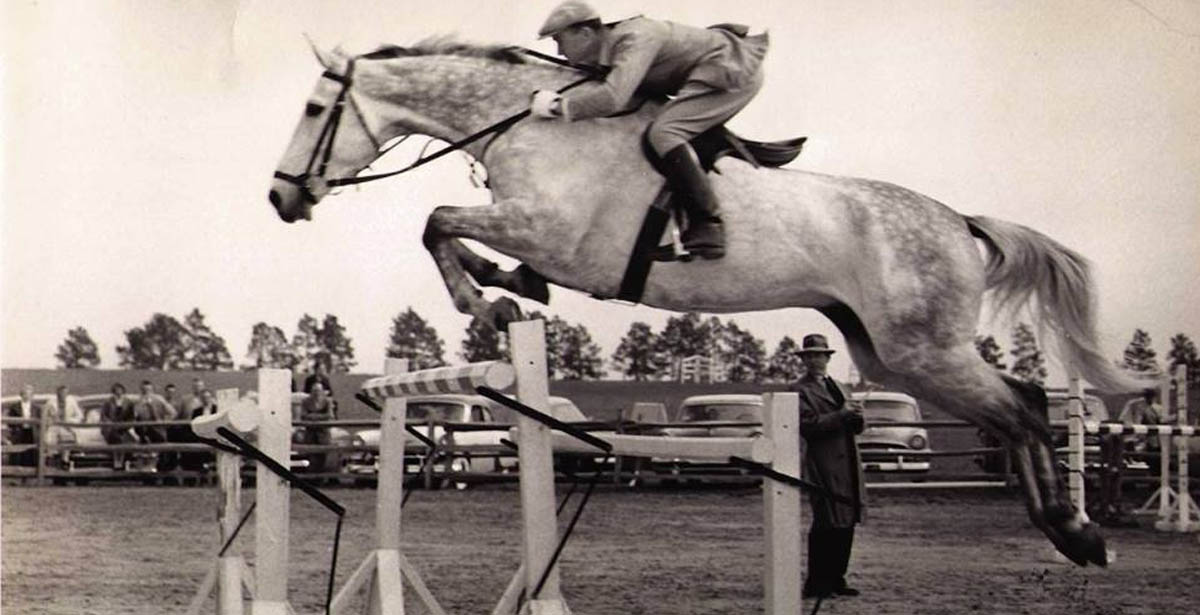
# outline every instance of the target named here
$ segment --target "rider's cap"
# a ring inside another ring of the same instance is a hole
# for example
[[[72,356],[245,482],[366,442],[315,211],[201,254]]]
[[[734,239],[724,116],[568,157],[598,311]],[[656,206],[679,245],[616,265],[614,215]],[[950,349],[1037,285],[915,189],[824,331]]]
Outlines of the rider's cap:
[[[539,38],[544,38],[552,36],[574,25],[588,21],[601,19],[599,15],[588,3],[577,0],[567,0],[556,7],[550,14],[538,32]]]
[[[802,346],[799,352],[800,354],[815,353],[820,353],[831,354],[836,351],[830,349],[826,337],[820,334],[811,334],[805,336],[802,341]]]

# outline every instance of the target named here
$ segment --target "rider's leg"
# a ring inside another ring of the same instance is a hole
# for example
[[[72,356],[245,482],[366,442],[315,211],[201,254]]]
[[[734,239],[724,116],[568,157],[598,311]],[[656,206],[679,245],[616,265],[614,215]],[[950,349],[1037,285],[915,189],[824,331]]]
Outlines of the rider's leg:
[[[712,127],[724,123],[744,107],[754,96],[761,86],[761,75],[756,75],[738,89],[722,90],[700,81],[689,81],[665,107],[649,128],[648,139],[655,152],[662,158],[670,187],[679,196],[688,215],[688,223],[682,237],[685,249],[706,258],[722,258],[725,250],[724,229],[720,213],[720,205],[708,179],[689,143],[691,139]]]

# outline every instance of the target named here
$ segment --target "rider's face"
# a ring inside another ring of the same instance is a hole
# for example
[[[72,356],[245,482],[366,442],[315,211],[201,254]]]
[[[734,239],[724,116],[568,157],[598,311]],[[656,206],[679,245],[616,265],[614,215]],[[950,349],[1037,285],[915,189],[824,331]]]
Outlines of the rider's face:
[[[557,44],[559,54],[565,57],[571,62],[585,64],[593,64],[598,60],[599,42],[598,30],[588,27],[573,27],[562,31],[554,35],[553,38]]]

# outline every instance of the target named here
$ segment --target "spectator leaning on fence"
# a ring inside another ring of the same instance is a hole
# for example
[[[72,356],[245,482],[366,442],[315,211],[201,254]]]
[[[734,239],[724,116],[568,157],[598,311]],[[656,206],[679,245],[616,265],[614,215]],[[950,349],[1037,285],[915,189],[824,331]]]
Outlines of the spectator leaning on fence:
[[[196,417],[195,411],[204,405],[202,394],[208,390],[204,382],[201,378],[197,377],[192,379],[191,388],[191,393],[184,401],[181,415],[185,417]]]
[[[56,389],[54,397],[47,401],[43,412],[43,416],[47,422],[44,431],[44,443],[50,445],[74,443],[75,439],[74,431],[70,428],[61,425],[61,423],[74,424],[82,424],[84,417],[83,412],[76,397],[70,394],[67,385],[59,385]],[[65,467],[70,452],[62,449],[58,458]]]
[[[307,394],[311,393],[313,388],[316,383],[322,384],[329,395],[332,396],[334,392],[329,377],[329,359],[327,355],[318,355],[314,360],[313,368],[314,372],[307,377],[304,382],[302,391]]]
[[[324,385],[318,382],[313,384],[311,393],[300,403],[300,418],[301,422],[318,421],[330,421],[336,419],[336,410],[334,402]],[[326,426],[304,426],[301,430],[300,443],[326,445],[331,442],[330,428]],[[323,452],[310,455],[311,470],[318,472],[324,470],[327,454]]]
[[[184,417],[190,420],[204,415],[215,414],[218,410],[212,390],[201,388],[196,395],[195,403],[188,402],[192,407],[189,414]],[[189,451],[180,454],[180,466],[183,470],[192,471],[201,471],[206,464],[215,458],[211,452],[195,452]],[[198,442],[190,427],[184,427],[185,433],[180,441],[187,442]]]
[[[137,440],[130,426],[116,426],[112,423],[128,423],[134,419],[132,403],[126,396],[126,387],[120,383],[114,383],[110,389],[110,396],[105,401],[101,409],[101,434],[107,444],[112,445],[128,444]],[[119,469],[123,467],[125,456],[125,452],[114,452],[113,457],[113,469]]]
[[[24,419],[41,419],[43,410],[34,404],[34,388],[30,385],[24,385],[21,390],[19,399],[4,409],[4,415],[9,418]],[[37,425],[31,423],[7,424],[6,435],[11,444],[34,444],[36,441]],[[36,450],[12,454],[11,462],[18,465],[35,465],[37,458]]]
[[[171,420],[173,416],[171,409],[162,396],[155,392],[153,383],[148,380],[143,380],[141,384],[141,394],[133,404],[135,421],[149,423],[159,421]],[[135,430],[141,443],[159,443],[167,441],[165,427],[156,425],[136,426]]]

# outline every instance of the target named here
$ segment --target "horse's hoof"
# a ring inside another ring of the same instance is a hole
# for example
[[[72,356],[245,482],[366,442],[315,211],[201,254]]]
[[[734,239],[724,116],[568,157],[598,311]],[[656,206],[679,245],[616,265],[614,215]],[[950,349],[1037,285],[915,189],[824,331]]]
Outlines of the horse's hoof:
[[[1055,544],[1064,556],[1077,565],[1086,567],[1089,563],[1104,567],[1110,562],[1109,552],[1106,548],[1105,540],[1101,534],[1096,523],[1087,522],[1076,532],[1063,532],[1060,536],[1063,541]]]
[[[492,303],[489,309],[491,316],[491,322],[496,330],[507,332],[509,323],[518,321],[522,319],[522,314],[520,309],[516,302],[507,297],[501,297]]]
[[[520,295],[547,305],[549,304],[550,294],[548,286],[544,277],[525,264],[520,264],[516,271],[519,277]]]

